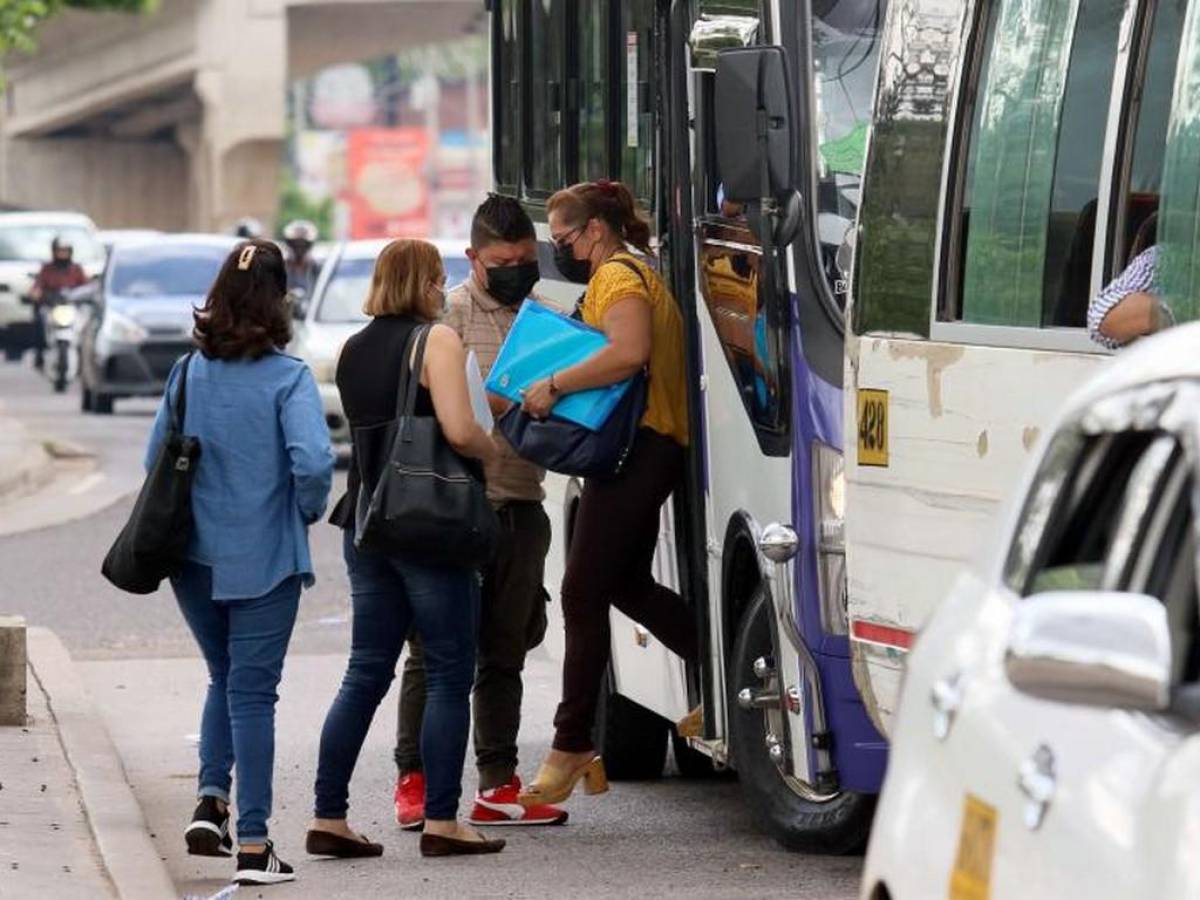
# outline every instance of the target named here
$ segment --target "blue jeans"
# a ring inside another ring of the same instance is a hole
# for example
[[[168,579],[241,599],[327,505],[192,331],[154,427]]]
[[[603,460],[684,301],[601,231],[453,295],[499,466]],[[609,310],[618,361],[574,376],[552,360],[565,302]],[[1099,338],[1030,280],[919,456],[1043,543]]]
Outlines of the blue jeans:
[[[268,836],[267,821],[271,813],[274,754],[274,715],[284,658],[297,614],[302,579],[290,576],[263,597],[218,602],[212,599],[212,569],[189,561],[172,583],[181,610],[201,649],[209,671],[210,681],[201,721],[199,795],[216,797],[229,803],[232,767],[237,764],[237,837],[241,844],[262,843]]]
[[[347,817],[349,781],[376,709],[387,693],[409,630],[414,627],[423,644],[428,684],[421,736],[421,752],[426,780],[426,817],[435,820],[456,819],[470,720],[469,697],[474,677],[479,595],[477,574],[469,569],[422,565],[405,560],[356,551],[351,530],[345,530],[344,553],[351,583],[353,615],[351,654],[343,682],[323,726],[315,788],[315,814],[318,818],[341,819]]]

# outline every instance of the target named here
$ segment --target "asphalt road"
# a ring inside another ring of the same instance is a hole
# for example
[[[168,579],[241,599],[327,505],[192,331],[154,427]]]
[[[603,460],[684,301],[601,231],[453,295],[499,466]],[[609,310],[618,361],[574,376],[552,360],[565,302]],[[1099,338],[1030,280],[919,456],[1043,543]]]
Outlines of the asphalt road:
[[[658,782],[615,784],[607,796],[570,800],[571,823],[560,829],[505,829],[510,845],[500,857],[472,860],[422,860],[413,837],[400,832],[391,821],[392,737],[395,720],[395,692],[385,699],[364,748],[352,786],[351,823],[387,846],[383,859],[358,863],[310,860],[302,852],[321,722],[340,681],[348,645],[348,590],[336,530],[320,525],[311,532],[319,583],[305,595],[280,690],[277,728],[276,801],[272,832],[282,855],[298,867],[299,882],[261,892],[244,890],[237,896],[302,897],[612,897],[639,896],[843,898],[855,897],[861,858],[808,856],[785,852],[759,831],[734,778],[691,782],[670,773]],[[113,417],[82,416],[75,393],[54,397],[46,382],[22,367],[0,364],[0,402],[39,435],[82,445],[96,454],[87,469],[70,469],[44,494],[0,508],[0,607],[55,630],[69,647],[109,727],[163,857],[181,892],[209,896],[221,888],[233,869],[226,861],[195,859],[183,853],[182,830],[190,816],[196,771],[195,742],[205,681],[202,663],[168,592],[137,598],[113,590],[99,575],[99,562],[128,512],[154,405],[150,400],[119,404]],[[562,636],[554,635],[528,660],[521,770],[530,775],[548,744],[559,676],[556,652]],[[467,768],[464,797],[474,791],[474,773]],[[550,581],[556,584],[559,566],[551,565]]]

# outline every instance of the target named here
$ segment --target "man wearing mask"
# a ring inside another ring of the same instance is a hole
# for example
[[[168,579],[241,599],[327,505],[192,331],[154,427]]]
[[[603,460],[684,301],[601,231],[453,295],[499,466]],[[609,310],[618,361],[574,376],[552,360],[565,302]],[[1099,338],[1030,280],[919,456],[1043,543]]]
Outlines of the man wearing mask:
[[[565,823],[568,813],[552,805],[523,808],[516,802],[522,786],[517,774],[517,745],[523,689],[522,674],[527,652],[537,646],[545,635],[547,595],[543,586],[545,559],[550,545],[550,522],[542,507],[544,471],[521,459],[497,432],[501,453],[486,469],[487,490],[502,527],[494,560],[483,570],[477,670],[473,696],[474,742],[480,789],[469,821],[476,825],[552,825]],[[449,293],[443,321],[458,332],[468,350],[476,353],[485,380],[521,305],[539,279],[535,226],[517,200],[491,194],[473,215],[469,256],[472,270],[469,279]],[[419,745],[425,697],[424,670],[419,642],[411,641],[401,683],[395,760],[399,771],[395,800],[397,822],[406,829],[420,828],[424,820],[424,786]],[[507,402],[494,396],[488,398],[497,417],[507,409]]]
[[[65,240],[57,237],[51,243],[52,258],[49,263],[44,264],[36,276],[30,292],[35,308],[35,367],[40,370],[44,367],[45,333],[45,305],[57,295],[87,283],[88,278],[82,267],[73,261],[73,246]]]

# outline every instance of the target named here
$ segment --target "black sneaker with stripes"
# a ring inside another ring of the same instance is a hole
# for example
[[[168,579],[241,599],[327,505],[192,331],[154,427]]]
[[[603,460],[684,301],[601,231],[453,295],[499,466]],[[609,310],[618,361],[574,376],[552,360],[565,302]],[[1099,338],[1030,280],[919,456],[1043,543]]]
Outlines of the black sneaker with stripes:
[[[232,842],[229,832],[229,814],[227,805],[223,810],[217,799],[209,795],[201,798],[196,808],[192,821],[185,831],[185,840],[190,855],[228,857],[233,855]]]
[[[239,852],[237,856],[237,869],[233,882],[240,885],[268,885],[295,880],[294,870],[290,865],[280,860],[276,854],[272,843],[267,841],[264,851],[256,853]]]

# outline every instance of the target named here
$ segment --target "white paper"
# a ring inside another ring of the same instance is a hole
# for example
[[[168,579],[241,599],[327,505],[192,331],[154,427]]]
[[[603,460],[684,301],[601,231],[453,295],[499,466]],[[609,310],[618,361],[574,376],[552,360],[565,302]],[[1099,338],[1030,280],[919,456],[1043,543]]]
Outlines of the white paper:
[[[468,354],[466,362],[466,375],[471,404],[474,416],[479,425],[490,434],[496,425],[490,408],[482,374],[475,351],[471,350]]]

